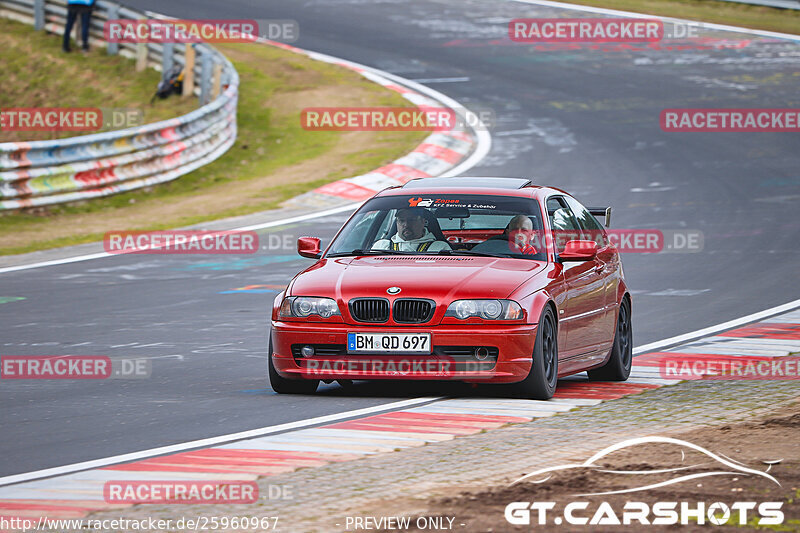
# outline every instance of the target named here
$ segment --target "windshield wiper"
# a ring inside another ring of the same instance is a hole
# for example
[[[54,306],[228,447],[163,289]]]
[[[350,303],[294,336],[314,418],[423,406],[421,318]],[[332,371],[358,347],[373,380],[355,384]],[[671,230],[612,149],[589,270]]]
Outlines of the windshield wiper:
[[[493,254],[468,250],[459,250],[445,249],[438,251],[438,254],[445,255],[469,255],[485,257],[493,257],[497,258],[506,257],[514,257],[509,254]]]
[[[416,255],[415,252],[400,251],[388,249],[356,249],[349,252],[341,252],[329,254],[327,257],[340,257],[347,256],[370,255]]]

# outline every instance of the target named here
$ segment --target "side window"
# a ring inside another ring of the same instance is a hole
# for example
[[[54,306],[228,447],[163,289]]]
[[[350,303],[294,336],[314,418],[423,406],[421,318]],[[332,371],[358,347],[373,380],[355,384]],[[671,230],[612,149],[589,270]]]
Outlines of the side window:
[[[581,228],[575,216],[563,198],[558,196],[548,198],[546,205],[549,219],[557,252],[559,253],[563,251],[568,241],[580,238]]]
[[[599,245],[597,246],[601,248],[607,245],[607,238],[604,230],[602,226],[592,214],[581,204],[573,198],[565,198],[572,209],[582,230],[587,234],[586,238],[593,240]]]
[[[349,249],[368,248],[373,244],[370,235],[374,235],[382,218],[385,225],[386,213],[381,211],[371,211],[364,214],[361,219],[350,225],[348,233],[341,235],[339,246],[344,249]]]
[[[387,213],[383,220],[377,229],[374,237],[373,238],[374,241],[391,238],[390,230],[395,220],[396,210],[392,210]]]

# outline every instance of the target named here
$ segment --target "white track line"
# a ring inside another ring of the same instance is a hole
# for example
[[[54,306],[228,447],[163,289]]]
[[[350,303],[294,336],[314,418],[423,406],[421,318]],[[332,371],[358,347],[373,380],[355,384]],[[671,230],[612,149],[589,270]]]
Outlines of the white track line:
[[[541,6],[615,16],[646,19],[654,19],[669,22],[702,24],[703,29],[709,29],[741,33],[795,41],[800,41],[800,35],[775,32],[699,21],[625,11],[561,2],[546,0],[510,0],[515,2]]]
[[[390,403],[377,406],[317,417],[309,419],[266,427],[204,439],[193,441],[110,457],[20,474],[8,476],[0,478],[0,486],[65,474],[127,462],[144,459],[160,455],[180,452],[196,448],[208,447],[231,442],[319,424],[327,423],[384,411],[391,411],[410,406],[418,405],[443,399],[436,397],[424,397]]]
[[[254,225],[235,228],[226,231],[250,231],[289,224],[321,217],[356,209],[362,203],[355,203],[348,205],[313,213],[263,223]],[[92,260],[111,256],[126,255],[124,254],[113,254],[106,252],[97,253],[24,265],[13,266],[0,268],[0,274],[4,273],[72,263]]]
[[[638,347],[633,350],[633,354],[639,354],[659,350],[666,347],[713,335],[717,333],[753,322],[759,321],[766,318],[800,307],[800,299],[791,302],[719,324],[691,332],[658,341]]]
[[[22,265],[0,268],[0,273],[12,272],[20,270],[24,270],[49,266],[65,264],[103,258],[113,255],[105,252],[98,253],[61,259],[42,262],[25,265]]]

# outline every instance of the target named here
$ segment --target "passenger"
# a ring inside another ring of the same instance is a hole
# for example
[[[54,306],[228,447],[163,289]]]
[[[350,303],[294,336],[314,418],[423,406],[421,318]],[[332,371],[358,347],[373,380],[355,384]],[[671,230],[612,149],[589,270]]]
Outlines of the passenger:
[[[427,228],[427,220],[423,214],[424,208],[408,208],[397,210],[397,232],[389,239],[382,239],[373,244],[372,249],[401,251],[432,252],[452,249],[446,241],[438,240]]]
[[[510,253],[537,254],[535,234],[533,230],[533,223],[530,217],[521,214],[515,216],[510,220],[502,234],[494,236],[475,246],[472,250],[475,251],[489,253]]]
[[[530,218],[525,215],[515,215],[508,224],[502,236],[506,240],[512,240],[512,237],[520,235],[519,231],[529,233],[533,231],[533,224]]]

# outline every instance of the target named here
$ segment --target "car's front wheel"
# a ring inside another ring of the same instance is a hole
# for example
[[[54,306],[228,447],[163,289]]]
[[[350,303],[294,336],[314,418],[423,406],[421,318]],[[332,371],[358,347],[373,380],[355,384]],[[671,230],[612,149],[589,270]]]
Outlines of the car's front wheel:
[[[306,379],[295,380],[287,379],[280,376],[275,369],[273,361],[273,351],[272,340],[270,339],[269,347],[268,362],[269,376],[270,384],[275,392],[279,394],[312,394],[316,392],[319,384],[319,380],[304,380]]]
[[[614,340],[608,361],[603,366],[587,371],[590,380],[599,381],[626,381],[630,375],[633,355],[633,343],[631,321],[631,307],[626,297],[621,304],[619,310]]]
[[[558,359],[557,326],[550,307],[546,307],[539,322],[532,359],[532,365],[529,375],[521,382],[517,386],[521,395],[526,398],[540,400],[548,400],[555,394],[558,374]]]

